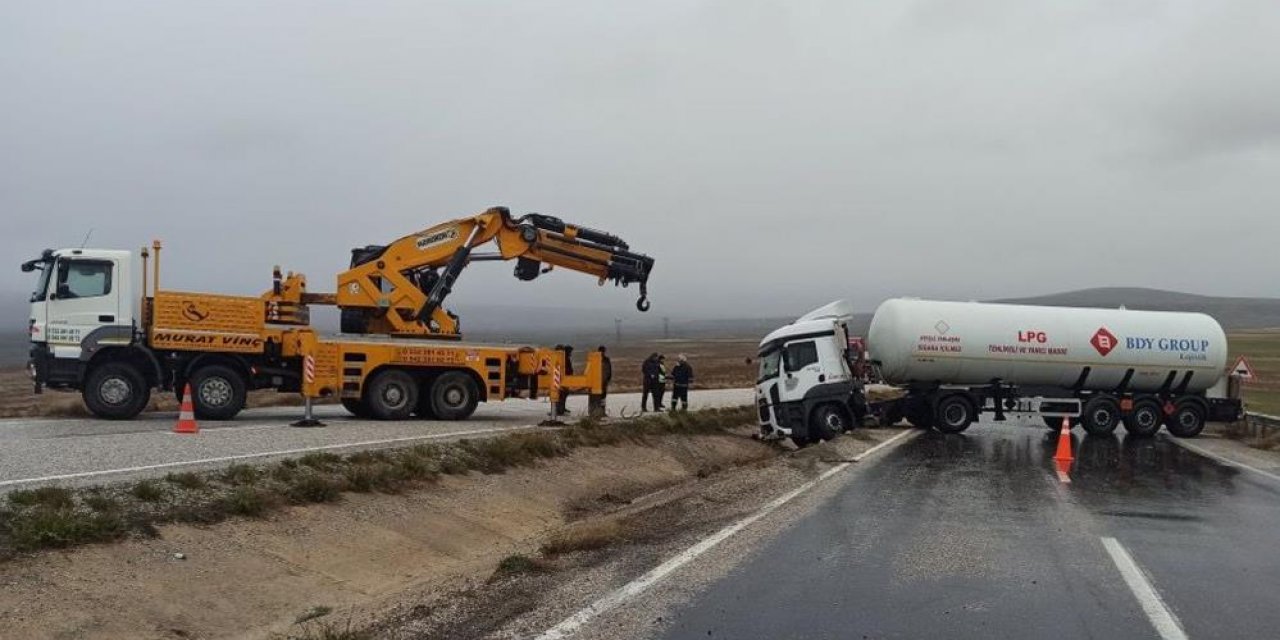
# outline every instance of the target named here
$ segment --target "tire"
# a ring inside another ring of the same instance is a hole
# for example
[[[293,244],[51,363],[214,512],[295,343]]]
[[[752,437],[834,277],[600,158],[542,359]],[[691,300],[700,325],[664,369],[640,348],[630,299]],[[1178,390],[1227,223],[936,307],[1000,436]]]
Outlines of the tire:
[[[1149,437],[1154,435],[1159,429],[1163,420],[1163,411],[1158,403],[1149,399],[1137,400],[1129,413],[1124,417],[1123,421],[1126,432],[1136,437]]]
[[[927,403],[920,401],[915,401],[906,405],[904,413],[908,423],[917,428],[924,429],[932,428],[934,423],[934,413],[932,408]]]
[[[471,416],[479,402],[479,390],[474,380],[469,374],[459,371],[448,371],[439,376],[430,387],[430,407],[437,418],[443,420],[463,420]]]
[[[811,414],[810,422],[811,432],[817,439],[827,441],[835,438],[852,428],[852,423],[846,411],[836,403],[827,403],[815,408]]]
[[[351,398],[344,398],[340,400],[343,407],[356,418],[365,419],[372,419],[373,415],[368,405],[362,400]]]
[[[790,438],[795,446],[800,449],[803,449],[811,444],[811,439],[806,436],[800,436],[792,435]]]
[[[1093,435],[1108,435],[1113,433],[1120,422],[1120,408],[1116,400],[1109,397],[1095,397],[1085,403],[1082,412],[1081,423],[1087,433]]]
[[[941,433],[952,434],[961,433],[969,427],[976,417],[973,404],[964,395],[949,395],[939,401],[935,414],[935,426]]]
[[[373,418],[381,420],[402,420],[408,418],[417,405],[419,394],[418,384],[410,374],[401,370],[389,369],[376,374],[366,387],[362,401],[368,408]]]
[[[125,420],[134,418],[146,407],[150,400],[151,389],[142,375],[134,366],[123,362],[108,362],[93,368],[86,378],[82,392],[82,396],[87,407],[95,416],[106,419]]]
[[[242,375],[232,368],[222,365],[209,365],[197,369],[190,377],[195,415],[198,419],[220,421],[233,419],[244,408],[247,398],[247,385]]]
[[[1192,438],[1198,436],[1204,428],[1206,419],[1204,409],[1195,402],[1183,402],[1178,404],[1173,414],[1167,417],[1165,423],[1166,427],[1172,435],[1181,438]]]

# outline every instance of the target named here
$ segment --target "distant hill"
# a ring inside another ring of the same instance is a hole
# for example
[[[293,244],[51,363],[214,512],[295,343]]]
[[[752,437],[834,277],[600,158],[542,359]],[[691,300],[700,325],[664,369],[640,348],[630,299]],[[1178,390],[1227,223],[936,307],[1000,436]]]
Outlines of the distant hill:
[[[1228,330],[1268,328],[1280,327],[1280,298],[1216,297],[1153,289],[1113,287],[1087,289],[1026,298],[1001,299],[994,302],[1054,306],[1070,306],[1112,308],[1123,306],[1130,309],[1161,311],[1189,311],[1205,313],[1213,317]]]

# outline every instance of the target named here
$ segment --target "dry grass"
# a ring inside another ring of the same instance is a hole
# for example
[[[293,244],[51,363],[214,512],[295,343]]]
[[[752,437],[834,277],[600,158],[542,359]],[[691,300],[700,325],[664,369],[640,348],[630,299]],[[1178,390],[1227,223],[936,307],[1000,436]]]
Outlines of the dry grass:
[[[650,416],[606,425],[589,421],[557,431],[537,431],[488,438],[355,453],[345,456],[323,452],[262,466],[234,465],[220,471],[170,474],[162,479],[147,479],[128,485],[82,488],[48,487],[12,492],[0,512],[0,555],[114,540],[132,534],[153,535],[156,525],[171,522],[214,523],[230,517],[265,517],[287,506],[337,502],[347,492],[395,493],[430,483],[442,473],[463,474],[473,472],[495,474],[569,454],[573,449],[643,441],[663,435],[713,433],[752,423],[753,407]],[[547,548],[559,553],[609,544],[618,538],[617,523],[602,528],[571,529]]]
[[[610,546],[624,540],[626,535],[626,530],[618,521],[611,519],[604,519],[580,522],[570,525],[552,535],[541,547],[542,553],[549,556],[578,551],[594,550]]]
[[[1236,333],[1229,335],[1230,353],[1228,365],[1234,364],[1236,358],[1240,355],[1245,355],[1252,365],[1259,379],[1257,383],[1249,383],[1244,386],[1244,399],[1249,410],[1272,415],[1280,415],[1280,330],[1262,330]]]

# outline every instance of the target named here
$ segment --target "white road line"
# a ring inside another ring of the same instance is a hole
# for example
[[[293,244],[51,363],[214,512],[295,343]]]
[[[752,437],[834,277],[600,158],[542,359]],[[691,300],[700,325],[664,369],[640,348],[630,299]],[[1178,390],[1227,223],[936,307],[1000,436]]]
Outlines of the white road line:
[[[597,600],[588,606],[538,636],[536,640],[558,640],[570,637],[594,618],[615,608],[642,593],[676,570],[692,561],[725,540],[822,482],[882,449],[921,434],[923,430],[908,430],[876,445],[847,462],[836,465],[812,480],[768,503],[749,516],[716,532],[629,583]]]
[[[0,481],[0,487],[34,483],[85,478],[95,476],[120,474],[195,465],[228,462],[268,457],[301,454],[312,452],[382,445],[474,435],[489,435],[519,430],[540,429],[548,429],[548,427],[526,426],[507,427],[460,431],[426,435],[328,445],[313,447],[217,457],[114,469]]]
[[[1254,467],[1225,457],[1219,454],[1214,453],[1196,445],[1191,444],[1183,439],[1175,438],[1169,439],[1175,444],[1197,454],[1214,460],[1224,465],[1247,470],[1266,477],[1278,482],[1280,482],[1280,475],[1263,470]]]
[[[1147,579],[1144,573],[1121,543],[1112,537],[1101,537],[1101,541],[1130,589],[1134,594],[1158,634],[1165,640],[1187,640],[1187,636],[1176,616],[1166,605],[1154,587]]]

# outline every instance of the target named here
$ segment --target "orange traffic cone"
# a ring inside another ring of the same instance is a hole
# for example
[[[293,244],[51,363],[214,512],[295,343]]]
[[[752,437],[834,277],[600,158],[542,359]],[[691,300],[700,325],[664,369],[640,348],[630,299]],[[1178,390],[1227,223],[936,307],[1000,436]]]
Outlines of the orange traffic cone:
[[[183,397],[178,420],[173,430],[174,433],[183,434],[195,434],[199,432],[199,428],[194,416],[194,410],[192,400],[192,391],[189,383],[184,386]]]
[[[1071,427],[1069,418],[1064,416],[1056,452],[1054,457],[1060,481],[1069,482],[1068,472],[1074,459],[1071,450],[1071,437],[1070,433]]]

